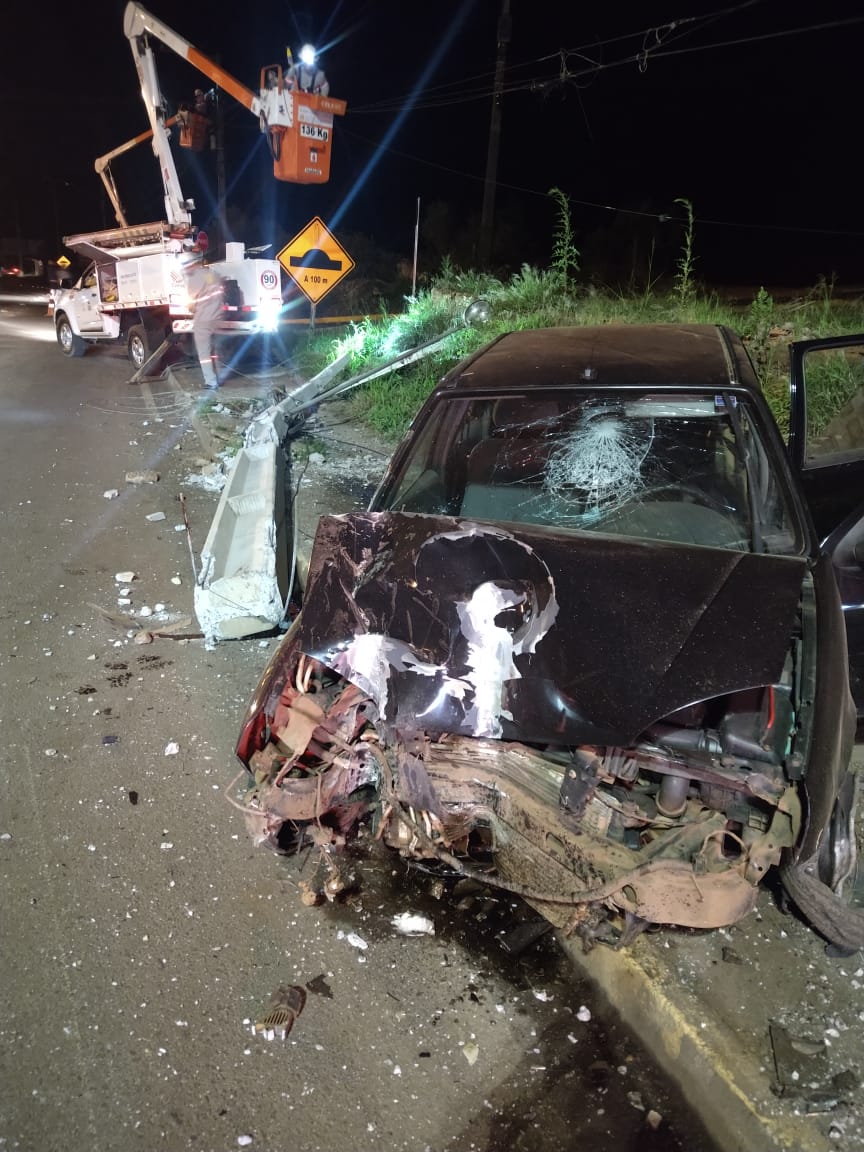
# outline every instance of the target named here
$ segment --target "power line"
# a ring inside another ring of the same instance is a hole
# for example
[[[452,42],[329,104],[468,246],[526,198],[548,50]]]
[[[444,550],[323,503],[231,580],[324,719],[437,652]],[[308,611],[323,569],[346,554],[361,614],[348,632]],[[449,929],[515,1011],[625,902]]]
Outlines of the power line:
[[[696,216],[693,223],[698,225],[799,234],[821,235],[854,238],[864,238],[864,231],[857,231],[789,225],[754,223],[706,218]],[[651,219],[661,223],[672,222],[673,218],[668,212],[640,210],[612,204],[583,200],[567,194],[568,203],[575,206],[618,214]],[[484,177],[429,160],[388,146],[385,151],[397,157],[479,184],[484,183]],[[548,200],[550,193],[498,180],[498,188]],[[341,133],[372,148],[379,148],[380,144],[344,128]]]

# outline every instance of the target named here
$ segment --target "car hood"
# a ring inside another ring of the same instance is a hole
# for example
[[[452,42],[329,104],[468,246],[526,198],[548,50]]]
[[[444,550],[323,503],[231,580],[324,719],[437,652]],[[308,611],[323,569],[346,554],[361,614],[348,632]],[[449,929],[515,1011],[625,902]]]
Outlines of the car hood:
[[[628,745],[657,720],[691,703],[780,678],[795,620],[806,559],[521,527],[518,531],[452,518],[381,512],[320,518],[305,597],[295,637],[300,647],[369,693],[384,720],[398,728],[564,744]]]

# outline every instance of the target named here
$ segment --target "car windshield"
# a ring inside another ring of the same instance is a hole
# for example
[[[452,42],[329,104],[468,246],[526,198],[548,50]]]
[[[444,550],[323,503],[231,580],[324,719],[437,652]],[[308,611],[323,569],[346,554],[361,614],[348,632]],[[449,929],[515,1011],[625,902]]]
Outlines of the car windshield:
[[[777,470],[773,467],[749,403],[738,394],[579,390],[517,396],[470,398],[441,397],[415,432],[413,443],[371,508],[538,525],[565,531],[594,532],[758,552],[798,552],[802,546],[802,534]]]

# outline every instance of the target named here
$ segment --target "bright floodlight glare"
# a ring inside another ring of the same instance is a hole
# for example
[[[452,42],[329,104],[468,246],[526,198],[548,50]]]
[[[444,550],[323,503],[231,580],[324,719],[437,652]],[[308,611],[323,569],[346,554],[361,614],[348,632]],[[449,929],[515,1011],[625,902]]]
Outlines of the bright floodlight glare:
[[[277,300],[262,300],[259,306],[259,323],[260,327],[263,332],[275,333],[278,330],[281,311],[281,302]]]
[[[491,312],[491,308],[489,302],[481,297],[471,302],[466,308],[463,315],[464,321],[467,325],[472,326],[485,324],[489,319]]]
[[[299,55],[301,63],[308,67],[310,67],[314,65],[316,57],[316,50],[312,45],[307,43],[301,49]]]

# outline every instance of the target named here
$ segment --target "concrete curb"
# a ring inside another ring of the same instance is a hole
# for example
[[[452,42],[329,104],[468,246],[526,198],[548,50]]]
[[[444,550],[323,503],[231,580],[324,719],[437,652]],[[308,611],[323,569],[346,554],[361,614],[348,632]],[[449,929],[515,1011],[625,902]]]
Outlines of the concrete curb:
[[[559,933],[561,943],[579,971],[601,991],[614,1013],[638,1037],[672,1081],[678,1085],[710,1135],[724,1152],[822,1152],[838,1146],[818,1129],[817,1118],[795,1111],[794,1101],[775,1097],[770,1090],[770,1074],[754,1055],[747,1052],[740,1039],[701,1002],[677,986],[674,973],[664,980],[663,958],[656,935],[643,946],[638,940],[632,951],[617,952],[602,944],[585,954],[579,941],[567,940]],[[674,999],[663,987],[668,982],[674,992]]]

